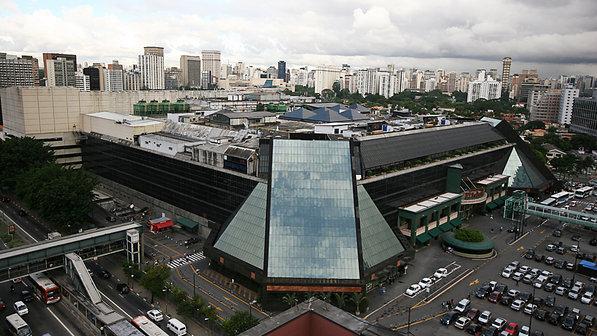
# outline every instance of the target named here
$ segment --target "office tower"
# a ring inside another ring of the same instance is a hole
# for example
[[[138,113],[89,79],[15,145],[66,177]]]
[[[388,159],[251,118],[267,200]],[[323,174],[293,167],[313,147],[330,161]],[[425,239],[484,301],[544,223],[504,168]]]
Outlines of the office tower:
[[[571,123],[573,107],[575,99],[579,97],[580,90],[569,84],[561,90],[561,94],[559,102],[559,109],[558,122],[561,124],[569,124]]]
[[[478,75],[477,79],[475,81],[469,82],[468,87],[468,91],[467,102],[473,102],[477,100],[482,98],[488,100],[500,98],[501,92],[501,83],[497,81],[490,76],[486,76],[485,71],[481,70]]]
[[[172,68],[167,68],[165,72],[165,88],[168,90],[178,90],[181,85],[182,79],[182,70],[176,67],[170,67]]]
[[[123,89],[126,91],[136,91],[141,89],[141,75],[139,71],[137,70],[134,70],[130,71],[126,71],[123,75]]]
[[[491,76],[492,78],[497,80],[498,78],[498,70],[494,68],[491,68],[487,73],[487,75]]]
[[[104,75],[105,91],[109,91],[113,92],[122,91],[124,90],[123,75],[123,70],[119,69],[112,69],[108,68],[108,69],[104,71]]]
[[[81,72],[77,72],[75,76],[76,85],[75,85],[79,90],[84,91],[90,91],[90,79],[89,75],[85,75],[85,74]]]
[[[165,88],[164,73],[164,65],[163,48],[159,47],[144,47],[144,55],[139,55],[139,67],[141,75],[142,89],[157,90]]]
[[[502,61],[502,75],[501,79],[502,91],[502,97],[507,97],[509,96],[510,88],[510,75],[512,60],[510,57],[505,57]]]
[[[375,94],[379,92],[379,83],[378,76],[379,70],[375,68],[371,68],[367,69],[361,69],[356,72],[356,90],[362,95],[371,94]]]
[[[109,64],[108,65],[108,70],[119,70],[124,71],[124,69],[123,65],[119,64],[120,63],[116,60],[113,60],[113,63]]]
[[[561,93],[559,89],[548,89],[544,87],[539,87],[532,90],[529,96],[527,105],[529,108],[530,116],[530,120],[539,120],[548,123],[554,123],[558,122],[558,117],[560,97]]]
[[[592,98],[578,98],[574,99],[570,128],[571,131],[590,135],[597,138],[597,89],[594,88]]]
[[[315,70],[314,79],[314,85],[315,93],[321,93],[324,89],[333,89],[333,83],[339,80],[341,70],[337,68],[333,67],[319,67]]]
[[[47,80],[48,76],[48,71],[47,73],[48,64],[47,66],[48,61],[53,60],[58,60],[56,59],[61,58],[72,61],[73,62],[75,71],[76,71],[77,63],[76,55],[71,54],[51,53],[43,53],[42,56],[44,67],[44,75]],[[75,73],[74,71],[72,75],[74,82],[74,77]]]
[[[0,87],[19,86],[39,86],[38,71],[38,63],[37,59],[30,56],[23,56],[19,58],[13,55],[9,55],[5,53],[0,53]]]
[[[221,70],[221,55],[220,51],[214,50],[203,50],[201,54],[201,68],[202,74],[210,74],[208,79],[208,87],[203,88],[207,88],[212,85],[216,84],[220,78]]]
[[[282,79],[286,82],[288,81],[286,77],[286,62],[284,61],[278,61],[278,67],[277,78]]]
[[[450,94],[455,91],[456,91],[457,76],[455,72],[451,72],[446,76],[448,77],[447,81],[447,85],[446,92],[450,93]]]
[[[90,90],[93,91],[97,91],[101,90],[100,85],[100,68],[96,67],[87,67],[83,69],[83,74],[88,76],[89,78]]]
[[[201,86],[201,60],[200,56],[181,55],[180,59],[181,81],[181,85],[190,87],[197,88]]]
[[[468,92],[468,87],[470,80],[470,74],[467,72],[463,72],[458,76],[456,86],[456,90],[462,92]]]
[[[45,86],[76,86],[76,81],[75,77],[76,73],[76,63],[72,59],[68,59],[59,57],[56,59],[47,59],[45,72],[47,81]]]

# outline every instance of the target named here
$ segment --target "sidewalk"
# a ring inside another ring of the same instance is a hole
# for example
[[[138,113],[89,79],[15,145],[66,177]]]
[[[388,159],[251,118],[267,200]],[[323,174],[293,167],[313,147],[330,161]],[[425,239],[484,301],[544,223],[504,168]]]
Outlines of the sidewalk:
[[[193,336],[200,336],[198,335],[209,336],[217,335],[219,334],[200,324],[193,319],[181,316],[176,313],[176,304],[163,298],[154,297],[154,303],[151,305],[151,293],[135,281],[131,289],[130,295],[135,294],[150,306],[160,310],[165,315],[164,319],[167,320],[171,318],[176,318],[185,324],[188,331],[188,335]],[[128,279],[121,267],[116,270],[113,270],[113,276],[117,278],[119,282],[120,279]],[[130,283],[125,280],[122,283]]]
[[[236,295],[248,302],[252,302],[253,300],[257,300],[258,296],[259,295],[255,292],[249,289],[236,282],[232,283],[231,279],[211,269],[207,269],[199,273],[205,277],[216,284],[220,286],[228,289],[232,291]]]

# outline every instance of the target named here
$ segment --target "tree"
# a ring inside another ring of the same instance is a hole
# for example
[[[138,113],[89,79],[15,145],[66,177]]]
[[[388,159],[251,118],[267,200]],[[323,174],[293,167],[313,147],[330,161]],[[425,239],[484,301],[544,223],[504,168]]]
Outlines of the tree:
[[[343,293],[334,293],[332,296],[333,301],[335,306],[343,310],[346,305],[346,295]]]
[[[361,310],[365,310],[367,306],[367,298],[365,293],[361,292],[354,292],[356,293],[352,293],[351,300],[352,302],[355,306],[355,315],[360,315],[361,311]]]
[[[265,108],[264,104],[260,103],[258,103],[256,107],[256,111],[264,111],[265,109]]]
[[[288,293],[282,297],[283,302],[287,304],[289,307],[293,307],[297,305],[298,303],[298,298],[297,298],[295,293]]]
[[[339,95],[341,90],[340,85],[341,84],[337,81],[335,81],[332,86],[332,89],[336,96],[338,96]]]
[[[243,332],[255,326],[259,323],[259,320],[246,311],[236,311],[231,317],[227,319],[222,322],[222,328],[227,336],[233,336],[238,335]]]
[[[165,285],[166,281],[170,276],[170,268],[165,265],[154,265],[147,268],[145,273],[141,279],[140,284],[151,292],[151,303],[153,303],[154,297],[156,295],[160,295]]]
[[[329,89],[324,89],[323,91],[322,89],[321,95],[322,99],[326,102],[332,102],[335,97],[335,92]]]
[[[567,154],[561,157],[551,159],[550,163],[556,172],[564,176],[567,176],[575,172],[575,168],[578,161],[578,159],[575,155]]]
[[[45,145],[43,141],[28,137],[21,138],[10,138],[5,141],[0,141],[0,186],[13,190],[15,186],[16,180],[18,176],[32,168],[39,167],[54,162],[53,152],[49,146]]]
[[[537,120],[532,120],[534,121],[530,121],[524,125],[519,128],[519,131],[529,130],[540,129],[545,129],[545,125],[543,121]]]
[[[454,237],[459,240],[467,242],[482,242],[484,239],[484,237],[480,230],[474,229],[461,228],[455,230],[455,234]]]
[[[82,169],[67,169],[55,164],[48,164],[41,167],[33,168],[22,174],[16,180],[15,192],[30,208],[37,210],[42,217],[55,226],[58,231],[68,234],[76,232],[85,227],[89,220],[88,214],[91,210],[93,202],[93,190],[97,182],[95,178]]]

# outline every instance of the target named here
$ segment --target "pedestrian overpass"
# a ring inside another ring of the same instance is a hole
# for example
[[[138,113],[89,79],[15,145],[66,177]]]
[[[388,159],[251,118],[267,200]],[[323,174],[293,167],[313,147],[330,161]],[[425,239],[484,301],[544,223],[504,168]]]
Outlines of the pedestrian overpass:
[[[506,200],[504,208],[504,218],[510,219],[516,221],[523,222],[527,216],[532,216],[559,221],[565,223],[583,226],[590,229],[597,229],[597,215],[549,206],[533,202],[528,197],[524,191],[515,191],[511,197]]]
[[[143,226],[135,221],[99,229],[93,229],[77,234],[56,239],[43,241],[28,245],[6,250],[0,251],[0,283],[31,274],[65,267],[67,262],[66,254],[75,253],[85,260],[103,256],[123,251],[127,251],[127,260],[140,265],[141,257],[139,231]]]

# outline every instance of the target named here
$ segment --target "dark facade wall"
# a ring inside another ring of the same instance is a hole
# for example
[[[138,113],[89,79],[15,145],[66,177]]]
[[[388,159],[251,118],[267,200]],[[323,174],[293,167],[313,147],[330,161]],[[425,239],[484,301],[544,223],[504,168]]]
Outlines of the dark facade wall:
[[[83,68],[83,74],[89,76],[90,85],[90,89],[91,91],[95,91],[100,90],[100,77],[99,69],[94,67]]]
[[[218,224],[224,223],[231,214],[240,206],[256,185],[256,180],[232,174],[143,150],[89,136],[82,145],[83,167],[100,176],[136,190],[207,219]]]
[[[401,207],[447,191],[446,190],[447,167],[457,163],[463,165],[462,179],[469,177],[473,181],[492,174],[502,173],[510,152],[511,147],[498,150],[451,162],[445,165],[440,165],[377,181],[363,184],[364,186],[383,215],[388,223],[394,228],[397,224],[397,209]]]
[[[340,336],[354,336],[356,334],[333,322],[325,318],[320,316],[315,313],[308,312],[292,320],[267,334],[269,336],[303,336],[307,335],[312,336],[325,336],[329,335]]]

